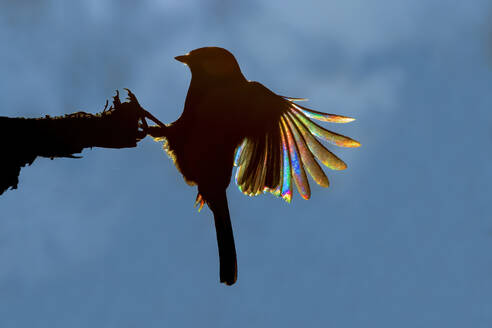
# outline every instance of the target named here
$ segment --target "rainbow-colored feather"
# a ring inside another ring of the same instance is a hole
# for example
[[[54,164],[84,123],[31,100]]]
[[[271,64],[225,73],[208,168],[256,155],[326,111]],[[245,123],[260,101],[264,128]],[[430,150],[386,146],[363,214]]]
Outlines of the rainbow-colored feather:
[[[282,97],[285,102],[287,110],[281,115],[278,130],[267,135],[262,139],[246,139],[237,149],[234,164],[238,167],[235,178],[240,190],[244,193],[251,196],[260,194],[267,191],[281,197],[289,203],[292,198],[292,180],[294,182],[300,195],[305,199],[309,199],[311,194],[306,172],[322,187],[329,187],[329,181],[316,159],[332,170],[343,170],[348,166],[316,139],[318,138],[340,147],[359,147],[360,143],[350,138],[325,129],[312,121],[314,119],[326,122],[341,123],[348,123],[355,119],[348,117],[320,112],[298,105],[293,101],[301,101],[306,99]]]

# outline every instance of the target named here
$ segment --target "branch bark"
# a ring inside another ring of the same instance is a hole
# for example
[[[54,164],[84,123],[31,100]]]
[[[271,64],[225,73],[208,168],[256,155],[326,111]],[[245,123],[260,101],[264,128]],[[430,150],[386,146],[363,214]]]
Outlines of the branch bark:
[[[84,148],[100,147],[105,148],[127,148],[136,147],[138,142],[147,135],[148,128],[145,118],[149,118],[160,126],[165,127],[162,123],[140,106],[137,99],[128,89],[128,97],[126,102],[121,103],[118,90],[114,96],[112,106],[107,110],[108,101],[102,113],[92,114],[80,112],[58,117],[46,116],[42,118],[18,118],[0,117],[0,150],[2,154],[0,161],[0,195],[9,188],[16,189],[19,182],[18,178],[22,167],[32,164],[38,156],[54,159],[59,157],[80,158],[74,155],[82,152]]]

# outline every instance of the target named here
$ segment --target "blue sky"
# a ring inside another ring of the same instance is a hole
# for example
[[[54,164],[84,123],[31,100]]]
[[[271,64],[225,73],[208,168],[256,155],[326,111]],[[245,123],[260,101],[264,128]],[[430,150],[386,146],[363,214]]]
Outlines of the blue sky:
[[[228,193],[239,258],[239,282],[231,288],[218,284],[218,260],[211,213],[207,208],[199,214],[193,207],[196,191],[186,185],[158,144],[146,139],[135,149],[113,150],[95,149],[83,151],[84,159],[39,159],[21,173],[19,189],[0,196],[0,327],[188,327],[192,326],[385,327],[490,327],[492,320],[492,220],[491,216],[492,104],[492,8],[488,1],[459,2],[455,1],[267,1],[142,1],[138,3],[115,1],[52,1],[1,2],[0,7],[0,100],[1,116],[26,116],[59,115],[80,110],[99,112],[116,89],[131,88],[142,104],[162,121],[171,122],[180,116],[190,77],[189,71],[172,57],[206,45],[222,46],[234,52],[247,78],[261,82],[279,94],[310,98],[308,107],[358,118],[354,123],[330,127],[363,142],[360,149],[334,149],[350,166],[345,172],[327,172],[332,184],[327,190],[314,186],[312,200],[305,201],[296,196],[290,205],[269,195],[249,199],[232,184]]]

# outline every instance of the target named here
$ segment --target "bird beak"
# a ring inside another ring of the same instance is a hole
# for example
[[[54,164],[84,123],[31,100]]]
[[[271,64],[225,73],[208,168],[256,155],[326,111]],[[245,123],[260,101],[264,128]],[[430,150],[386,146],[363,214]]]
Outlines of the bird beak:
[[[176,60],[186,64],[188,59],[188,54],[184,55],[178,56],[175,57]]]

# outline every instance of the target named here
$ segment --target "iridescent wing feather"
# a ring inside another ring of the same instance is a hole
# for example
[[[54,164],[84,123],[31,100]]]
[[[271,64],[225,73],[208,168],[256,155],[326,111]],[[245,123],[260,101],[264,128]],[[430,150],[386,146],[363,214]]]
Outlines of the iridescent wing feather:
[[[326,122],[341,123],[348,123],[355,119],[348,117],[320,112],[298,105],[293,101],[300,101],[305,99],[276,96],[281,99],[282,110],[276,128],[269,129],[262,137],[247,137],[237,149],[234,163],[237,168],[235,179],[241,191],[249,196],[258,195],[266,191],[281,197],[289,203],[292,198],[292,180],[296,186],[299,193],[304,199],[309,199],[311,194],[306,172],[322,187],[329,187],[329,181],[316,159],[329,168],[335,170],[342,170],[346,168],[346,164],[323,145],[317,138],[340,147],[359,147],[360,143],[350,138],[325,129],[312,121],[312,119]]]

